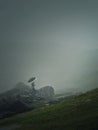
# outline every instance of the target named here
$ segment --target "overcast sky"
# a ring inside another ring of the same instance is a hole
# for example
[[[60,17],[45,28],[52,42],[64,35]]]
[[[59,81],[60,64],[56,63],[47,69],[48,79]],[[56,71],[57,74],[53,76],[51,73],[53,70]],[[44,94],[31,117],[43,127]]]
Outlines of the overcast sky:
[[[83,89],[89,89],[98,86],[98,80],[97,82],[98,74],[98,68],[97,70],[98,61],[97,56],[98,58],[98,0],[0,0],[0,91],[6,90],[15,86],[16,83],[21,82],[27,83],[27,81],[30,77],[35,76],[37,77],[36,88],[39,88],[46,85],[51,85],[55,87],[56,92],[63,91],[67,91],[67,89],[76,88]]]

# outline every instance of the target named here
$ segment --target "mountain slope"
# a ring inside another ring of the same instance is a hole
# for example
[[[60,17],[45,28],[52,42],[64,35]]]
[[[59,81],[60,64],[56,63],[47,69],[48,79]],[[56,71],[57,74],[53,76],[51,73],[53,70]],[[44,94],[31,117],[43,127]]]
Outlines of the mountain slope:
[[[95,89],[79,96],[74,96],[67,99],[57,104],[46,107],[44,107],[40,109],[35,110],[22,114],[15,116],[14,117],[2,120],[0,120],[0,126],[6,126],[14,124],[16,124],[20,125],[20,129],[19,127],[18,130],[33,130],[31,129],[38,130],[97,130],[98,128],[98,89]],[[2,130],[1,128],[0,130]]]

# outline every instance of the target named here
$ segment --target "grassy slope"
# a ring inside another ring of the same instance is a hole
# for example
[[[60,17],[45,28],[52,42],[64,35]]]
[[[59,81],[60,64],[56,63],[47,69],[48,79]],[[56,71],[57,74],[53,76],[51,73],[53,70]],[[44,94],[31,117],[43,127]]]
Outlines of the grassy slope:
[[[21,125],[21,128],[17,130],[98,130],[98,89],[96,89],[92,91],[85,94],[79,95],[81,96],[72,97],[55,105],[50,106],[43,108],[35,110],[25,113],[15,116],[11,118],[2,120],[0,121],[0,125],[16,124],[16,123]]]

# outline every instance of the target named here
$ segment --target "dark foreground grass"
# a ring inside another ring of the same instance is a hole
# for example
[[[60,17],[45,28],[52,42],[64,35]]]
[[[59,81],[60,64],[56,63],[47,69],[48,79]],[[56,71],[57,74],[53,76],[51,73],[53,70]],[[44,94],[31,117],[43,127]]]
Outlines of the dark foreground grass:
[[[79,96],[71,97],[57,104],[51,106],[45,107],[35,110],[18,115],[8,119],[0,120],[0,124],[1,126],[5,126],[13,124],[19,124],[20,126],[21,127],[16,130],[98,130],[98,89],[93,90],[85,94],[83,94]]]

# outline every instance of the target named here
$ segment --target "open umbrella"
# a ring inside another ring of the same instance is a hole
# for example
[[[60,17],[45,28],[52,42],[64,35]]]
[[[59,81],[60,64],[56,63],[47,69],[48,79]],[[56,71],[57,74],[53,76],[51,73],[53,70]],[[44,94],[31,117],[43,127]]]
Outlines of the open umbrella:
[[[36,80],[36,77],[33,77],[29,79],[28,82],[28,83],[33,82]]]

